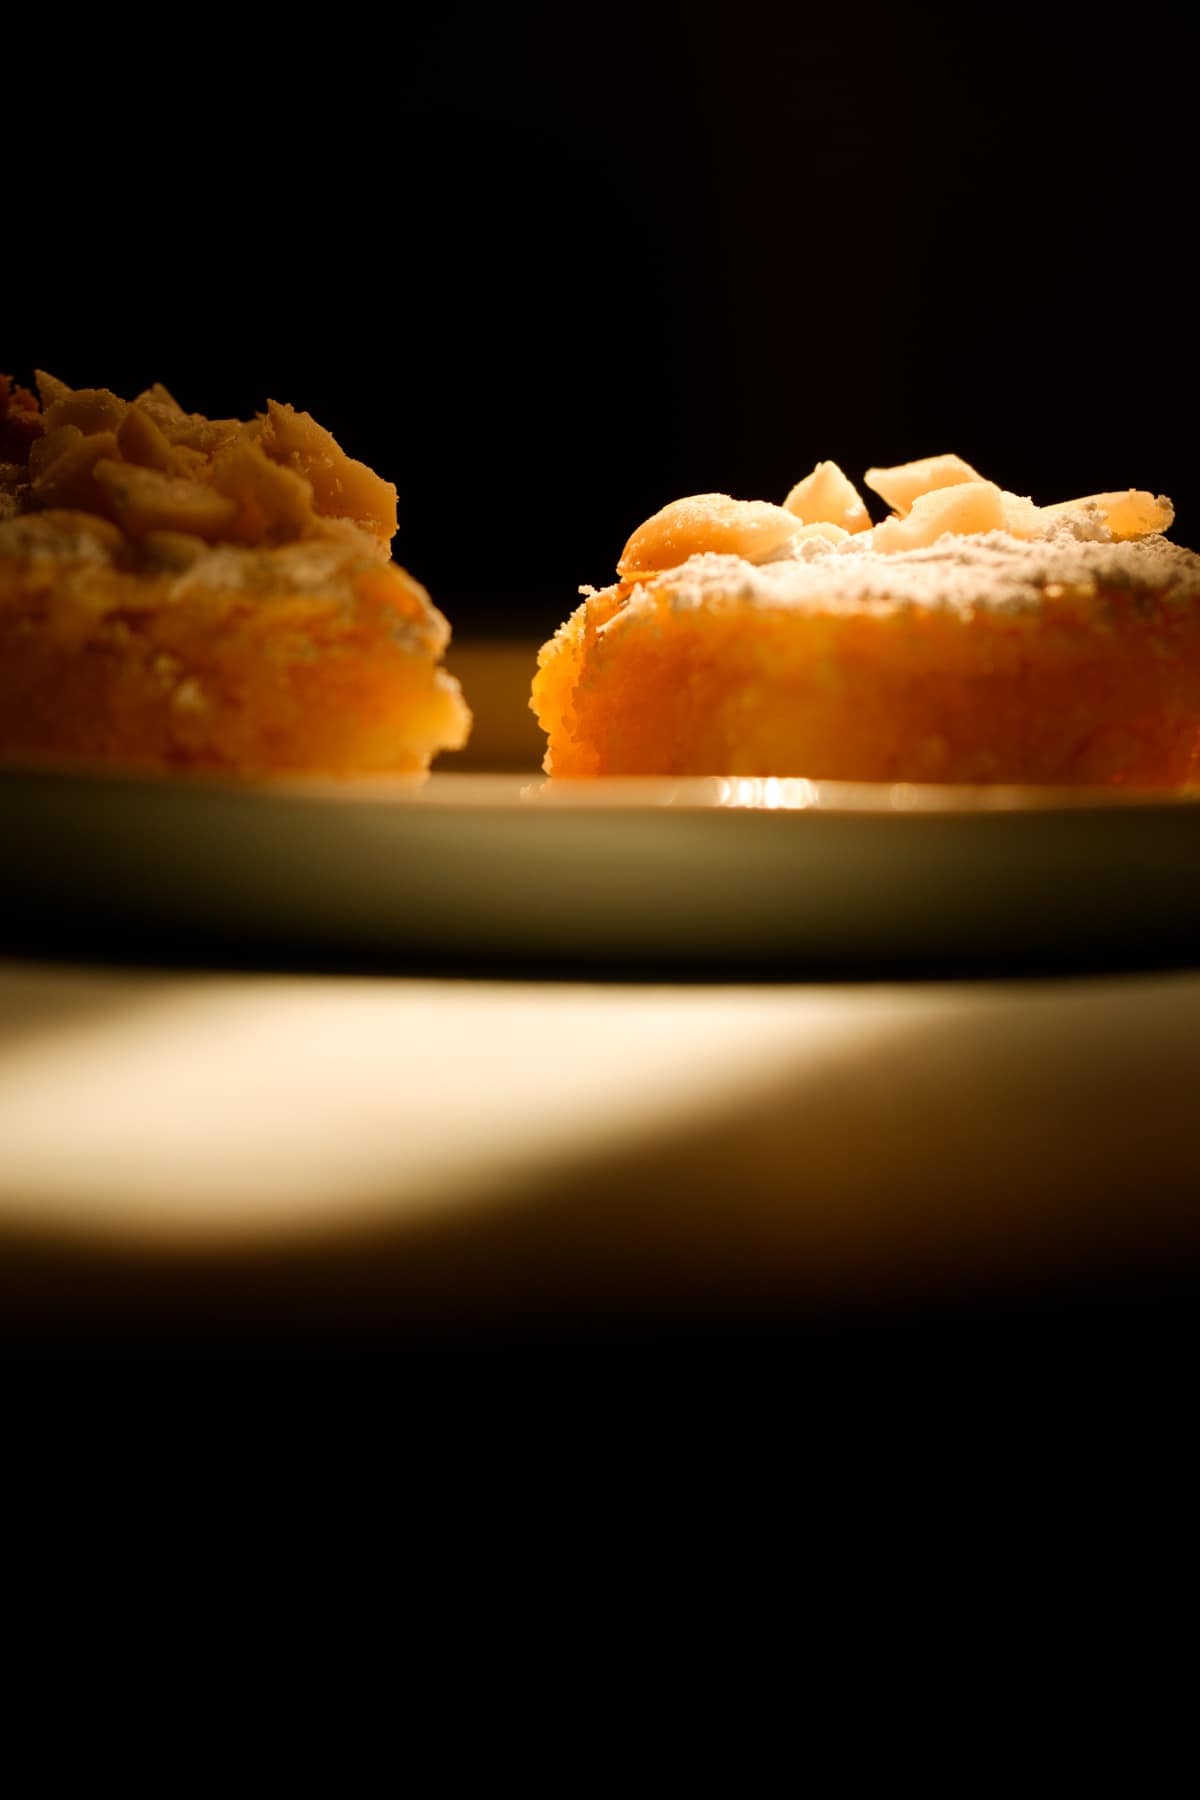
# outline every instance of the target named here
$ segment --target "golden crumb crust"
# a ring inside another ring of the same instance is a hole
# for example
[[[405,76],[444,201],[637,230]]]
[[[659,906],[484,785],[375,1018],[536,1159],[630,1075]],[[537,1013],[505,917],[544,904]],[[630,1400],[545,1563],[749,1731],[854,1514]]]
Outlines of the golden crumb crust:
[[[161,385],[127,402],[106,389],[74,389],[39,373],[39,399],[0,376],[0,756],[236,772],[357,774],[423,770],[438,751],[463,744],[471,721],[456,682],[439,667],[450,629],[419,583],[389,559],[397,509],[395,487],[352,458],[308,415],[272,401],[253,421],[213,420],[185,412]]]

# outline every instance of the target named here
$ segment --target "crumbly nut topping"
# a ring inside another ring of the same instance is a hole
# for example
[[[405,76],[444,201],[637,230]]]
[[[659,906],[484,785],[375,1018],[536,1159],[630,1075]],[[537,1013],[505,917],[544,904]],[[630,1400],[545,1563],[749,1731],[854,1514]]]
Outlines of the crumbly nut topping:
[[[634,610],[640,591],[686,609],[725,596],[764,605],[804,606],[835,610],[869,604],[1025,609],[1070,592],[1084,601],[1102,588],[1153,591],[1168,605],[1200,600],[1200,556],[1165,539],[1175,513],[1169,499],[1131,488],[1044,506],[1000,488],[954,454],[867,472],[866,483],[894,508],[889,517],[872,526],[860,493],[835,464],[824,461],[791,490],[784,507],[705,494],[674,502],[637,528],[617,565]]]
[[[266,411],[249,421],[213,420],[187,413],[159,383],[128,402],[106,389],[73,389],[39,371],[39,399],[0,376],[0,553],[103,557],[124,568],[180,567],[217,544],[261,551],[303,542],[333,542],[383,560],[396,527],[396,489],[364,465],[347,456],[331,435],[307,414],[269,400]]]

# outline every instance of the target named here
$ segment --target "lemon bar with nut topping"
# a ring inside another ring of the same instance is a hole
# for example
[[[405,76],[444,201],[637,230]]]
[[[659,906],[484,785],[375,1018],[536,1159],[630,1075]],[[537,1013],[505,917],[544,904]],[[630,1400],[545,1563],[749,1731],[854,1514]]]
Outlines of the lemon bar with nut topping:
[[[39,399],[0,376],[0,757],[230,772],[350,774],[423,771],[437,752],[464,744],[471,721],[457,684],[440,666],[450,629],[422,586],[389,558],[396,517],[396,489],[342,449],[309,415],[273,402],[253,421],[213,420],[185,412],[160,385],[127,402],[106,389],[75,390],[39,374]]]
[[[531,703],[549,739],[544,768],[555,777],[631,774],[774,775],[887,782],[1179,785],[1200,780],[1200,557],[1165,537],[1174,515],[1169,501],[1133,488],[1042,508],[985,480],[955,455],[869,471],[865,481],[894,510],[876,525],[854,486],[832,462],[819,464],[780,506],[704,494],[671,504],[633,533],[620,560],[616,585],[592,590],[541,653]]]

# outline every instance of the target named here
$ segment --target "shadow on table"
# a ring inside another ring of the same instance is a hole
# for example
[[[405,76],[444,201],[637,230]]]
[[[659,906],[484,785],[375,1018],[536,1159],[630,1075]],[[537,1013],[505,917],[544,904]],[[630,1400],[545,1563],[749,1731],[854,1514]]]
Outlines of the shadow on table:
[[[184,1367],[269,1379],[299,1370],[421,1380],[420,1369],[542,1371],[557,1358],[607,1371],[642,1358],[874,1357],[888,1341],[952,1345],[976,1333],[1087,1334],[1089,1318],[1120,1335],[1191,1331],[1200,1289],[1200,1135],[1193,1127],[1200,1016],[1194,981],[1064,983],[1031,1007],[996,1003],[1008,990],[969,990],[955,1007],[821,1061],[783,1057],[772,1081],[711,1104],[703,1120],[660,1126],[618,1151],[567,1152],[534,1182],[513,1177],[477,1209],[454,1207],[421,1223],[350,1225],[303,1243],[211,1252],[56,1243],[10,1233],[0,1260],[0,1317],[8,1331],[10,1378],[108,1364],[151,1381]]]

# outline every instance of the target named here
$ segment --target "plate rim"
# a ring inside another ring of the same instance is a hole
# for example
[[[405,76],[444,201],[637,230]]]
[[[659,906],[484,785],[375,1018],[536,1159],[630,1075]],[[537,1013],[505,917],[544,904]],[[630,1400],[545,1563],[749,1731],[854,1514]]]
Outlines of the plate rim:
[[[436,768],[428,774],[339,777],[296,775],[240,777],[212,770],[141,769],[45,761],[0,763],[0,801],[35,787],[60,794],[72,788],[128,798],[140,793],[160,800],[164,794],[232,800],[237,805],[286,804],[342,809],[384,805],[403,810],[547,813],[568,812],[699,815],[721,814],[845,817],[967,817],[1200,811],[1200,783],[1169,787],[1108,787],[1079,785],[874,783],[803,777],[652,775],[552,778],[535,771],[459,771]]]

